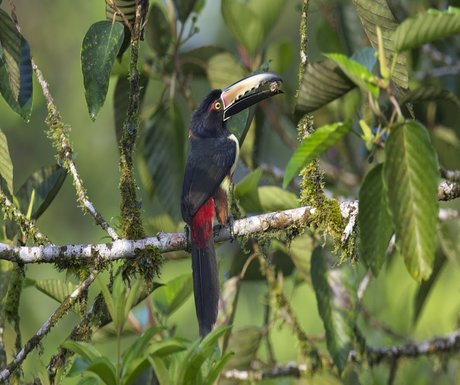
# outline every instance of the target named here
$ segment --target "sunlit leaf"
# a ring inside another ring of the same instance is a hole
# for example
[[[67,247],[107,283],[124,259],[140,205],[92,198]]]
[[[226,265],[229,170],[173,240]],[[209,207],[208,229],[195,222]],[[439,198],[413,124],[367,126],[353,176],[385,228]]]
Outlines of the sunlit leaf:
[[[233,34],[242,45],[248,50],[250,54],[255,54],[268,34],[275,24],[280,15],[283,7],[286,3],[284,0],[271,0],[268,7],[266,0],[249,0],[244,2],[231,0],[223,0],[221,3],[221,10],[225,23]]]
[[[32,209],[31,214],[31,219],[38,219],[49,206],[56,196],[62,186],[67,174],[65,168],[58,165],[52,165],[50,166],[46,166],[33,173],[16,192],[16,196],[19,202],[21,211],[25,214],[31,204]],[[33,198],[33,202],[31,202],[32,196]]]
[[[176,311],[190,296],[193,290],[192,274],[184,274],[170,281],[166,284],[156,290],[152,297],[153,303],[156,310],[157,310],[167,317]]]
[[[318,128],[309,136],[304,139],[295,152],[287,164],[283,182],[283,187],[286,187],[293,178],[299,173],[301,169],[311,161],[319,156],[326,150],[340,140],[351,128],[351,124],[339,122],[323,126]]]
[[[13,110],[21,116],[24,120],[29,121],[32,107],[32,92],[33,88],[32,77],[32,69],[29,44],[19,32],[16,27],[13,21],[6,12],[0,9],[0,92],[5,100]]]
[[[83,40],[81,54],[81,59],[86,101],[91,119],[95,119],[97,114],[104,103],[108,89],[110,75],[112,67],[123,41],[124,31],[123,25],[119,22],[100,21],[94,24],[90,27]]]
[[[388,244],[393,232],[393,227],[390,214],[388,210],[385,198],[385,193],[383,181],[383,167],[381,163],[372,169],[366,176],[360,189],[358,219],[360,239],[360,256],[368,268],[370,268],[375,276],[377,276],[385,260]]]
[[[149,356],[148,359],[151,366],[152,367],[159,384],[160,385],[168,385],[172,383],[170,374],[164,360],[162,358],[153,356]]]
[[[353,60],[348,58],[344,55],[340,54],[334,54],[329,54],[324,55],[338,64],[340,68],[346,75],[349,79],[363,90],[370,92],[376,99],[378,96],[379,90],[376,84],[377,80],[375,76],[363,65]]]
[[[404,257],[407,268],[412,277],[418,280],[426,279],[430,276],[433,266],[436,243],[438,208],[437,198],[438,166],[436,155],[425,127],[414,121],[408,121],[404,125],[394,128],[386,141],[385,150],[384,177],[387,193],[387,199],[391,213],[396,236],[396,245],[400,253]]]
[[[445,38],[460,33],[460,8],[449,7],[446,12],[433,9],[428,10],[428,11],[406,19],[401,24],[396,30],[394,34],[394,43],[396,51],[400,52],[405,50],[412,49],[431,42],[435,40]]]
[[[352,0],[357,12],[366,34],[374,50],[378,48],[378,42],[376,28],[378,26],[382,32],[385,58],[388,66],[392,63],[392,59],[396,53],[393,34],[398,26],[398,24],[391,10],[388,5],[387,0]],[[398,86],[404,89],[408,89],[408,80],[407,57],[403,54],[399,54],[397,59],[393,74],[392,79]]]
[[[326,336],[326,342],[328,350],[340,373],[343,371],[347,363],[349,354],[353,347],[354,330],[356,319],[356,278],[353,269],[345,265],[333,268],[329,268],[326,254],[321,247],[317,247],[313,252],[311,260],[311,272],[313,287],[316,295],[318,310],[324,325]]]
[[[348,78],[334,61],[328,59],[317,62],[308,64],[301,82],[297,98],[296,111],[300,113],[309,113],[321,107],[342,96],[357,86]]]
[[[85,361],[89,362],[93,362],[97,358],[101,356],[101,354],[92,344],[85,342],[80,341],[66,340],[61,345],[61,347],[71,351],[81,356]]]
[[[172,38],[169,24],[167,19],[165,13],[164,9],[157,3],[153,3],[149,10],[148,20],[145,31],[146,35],[146,40],[149,45],[155,52],[159,57],[165,56],[171,43]]]
[[[13,167],[9,152],[8,144],[7,139],[5,135],[1,129],[0,131],[0,175],[5,186],[1,186],[1,188],[6,187],[8,191],[6,193],[10,195],[13,193]]]

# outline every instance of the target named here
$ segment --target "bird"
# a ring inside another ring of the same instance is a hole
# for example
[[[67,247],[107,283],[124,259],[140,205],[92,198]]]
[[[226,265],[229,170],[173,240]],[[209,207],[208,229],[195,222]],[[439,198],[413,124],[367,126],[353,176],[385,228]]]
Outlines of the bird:
[[[213,228],[214,216],[222,226],[228,223],[228,190],[231,184],[231,178],[237,162],[239,150],[239,142],[235,135],[231,133],[227,127],[227,121],[230,117],[262,100],[283,92],[280,88],[282,79],[274,73],[264,72],[246,77],[222,89],[212,90],[197,107],[192,116],[189,131],[190,147],[184,173],[181,201],[181,212],[183,220],[189,227],[192,263],[193,287],[196,313],[201,339],[211,332],[217,318],[219,294],[219,283],[213,236]]]

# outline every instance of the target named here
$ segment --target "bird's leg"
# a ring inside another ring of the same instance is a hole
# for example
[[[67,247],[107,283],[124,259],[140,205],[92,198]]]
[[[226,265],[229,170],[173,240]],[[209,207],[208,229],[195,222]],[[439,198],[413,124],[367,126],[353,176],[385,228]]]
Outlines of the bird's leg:
[[[191,229],[189,225],[185,223],[184,230],[186,242],[186,250],[190,251],[191,249]]]

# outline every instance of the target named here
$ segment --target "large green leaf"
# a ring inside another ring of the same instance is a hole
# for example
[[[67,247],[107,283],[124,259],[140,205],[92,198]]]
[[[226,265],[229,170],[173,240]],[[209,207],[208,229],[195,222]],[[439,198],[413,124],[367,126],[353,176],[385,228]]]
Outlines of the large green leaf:
[[[172,40],[172,38],[169,24],[164,11],[162,7],[158,4],[154,3],[150,8],[148,19],[146,27],[146,39],[148,44],[155,52],[159,57],[163,57],[167,52]]]
[[[460,8],[449,7],[446,11],[442,11],[431,9],[425,12],[404,20],[394,33],[394,45],[397,52],[401,52],[406,50],[415,48],[438,39],[445,38],[460,33]]]
[[[253,55],[261,48],[261,44],[268,35],[279,17],[283,7],[287,3],[283,0],[271,0],[268,6],[266,0],[250,0],[246,1],[222,0],[221,5],[221,10],[225,23],[233,34],[242,45]]]
[[[297,97],[296,110],[300,113],[309,113],[321,107],[342,96],[352,89],[356,86],[343,72],[333,60],[328,59],[317,62],[308,64],[303,77]]]
[[[311,161],[319,156],[326,150],[340,140],[351,128],[351,124],[339,122],[323,126],[318,128],[309,136],[304,139],[295,152],[287,164],[283,182],[283,187],[286,187],[293,178],[299,173],[301,169]]]
[[[335,53],[333,53],[324,55],[328,58],[334,61],[346,75],[350,80],[363,90],[369,92],[377,99],[379,93],[379,89],[377,85],[377,79],[365,66],[354,60],[349,58],[344,55]]]
[[[115,16],[115,10],[110,6],[109,2],[106,2],[106,17],[108,21],[112,21],[114,19],[119,22],[123,22],[123,16],[124,16],[128,21],[132,23],[134,21],[136,12],[136,0],[113,0],[113,2],[119,10],[123,13],[122,17],[119,13]]]
[[[247,72],[241,64],[237,62],[234,56],[227,52],[223,52],[214,56],[208,61],[207,74],[212,87],[218,89],[222,89],[247,75]]]
[[[177,310],[190,296],[193,290],[193,283],[191,274],[184,274],[170,281],[165,285],[157,289],[153,294],[152,298],[155,309],[167,317]]]
[[[28,279],[26,283],[28,285],[32,285],[39,291],[60,303],[61,303],[74,291],[77,286],[71,282],[58,279],[48,279],[38,280]]]
[[[398,26],[397,22],[387,3],[387,0],[353,0],[356,9],[367,36],[372,46],[378,50],[378,40],[376,30],[378,26],[382,32],[385,58],[388,64],[392,63],[392,59],[396,52],[394,45],[394,39],[393,34]],[[392,78],[397,85],[404,89],[408,89],[408,78],[407,59],[404,54],[399,54],[397,59]]]
[[[13,110],[19,114],[24,120],[28,121],[30,117],[32,106],[32,92],[33,88],[32,77],[32,69],[30,53],[30,49],[28,43],[16,28],[15,24],[5,11],[0,9],[0,93]]]
[[[425,85],[414,90],[410,90],[410,91],[406,93],[401,101],[401,104],[422,102],[429,101],[437,100],[444,101],[448,101],[460,108],[460,104],[459,100],[454,93],[450,91],[435,85]]]
[[[105,383],[103,384],[111,385],[115,385],[118,383],[116,377],[116,370],[114,364],[106,356],[102,356],[94,359],[90,363],[86,370],[95,374]]]
[[[360,249],[360,255],[367,267],[371,269],[374,275],[377,276],[385,260],[386,252],[388,244],[393,232],[393,228],[390,214],[388,210],[385,195],[383,180],[383,165],[379,164],[372,169],[366,176],[360,189],[359,196],[359,205],[358,218],[360,241],[359,245]]]
[[[30,210],[31,215],[30,219],[38,219],[48,207],[54,199],[59,191],[67,175],[65,168],[58,165],[50,165],[42,168],[33,173],[16,192],[16,196],[19,202],[21,211],[25,213]]]
[[[407,121],[404,125],[394,128],[389,136],[385,146],[384,180],[387,192],[387,199],[395,228],[396,240],[396,245],[400,253],[404,258],[409,273],[417,280],[426,279],[430,276],[433,266],[436,243],[438,208],[437,197],[438,169],[436,154],[431,144],[426,128],[416,121]]]
[[[152,191],[148,191],[157,198],[163,207],[164,210],[176,220],[180,219],[180,197],[185,160],[185,154],[186,132],[179,108],[173,102],[169,106],[162,104],[148,121],[145,128],[145,134],[142,145],[142,155],[151,180]]]
[[[313,286],[317,301],[318,310],[324,326],[326,334],[326,342],[328,350],[340,373],[343,371],[347,363],[349,354],[353,347],[353,341],[356,318],[356,277],[353,269],[345,264],[339,267],[329,268],[326,254],[321,247],[317,247],[313,252],[311,259],[311,274]]]
[[[5,187],[9,190],[6,193],[10,195],[13,193],[13,167],[9,152],[8,146],[7,139],[2,130],[0,130],[0,176],[2,179],[2,183],[5,183],[5,186],[1,186],[1,182],[0,184],[1,188]]]
[[[95,119],[97,114],[104,103],[108,89],[110,75],[112,67],[121,46],[123,42],[124,32],[123,24],[119,22],[101,21],[92,25],[87,32],[83,40],[81,54],[81,59],[86,101],[91,119]]]
[[[183,72],[187,74],[192,74],[201,76],[206,74],[208,62],[211,58],[219,54],[224,52],[224,48],[213,46],[203,46],[201,47],[195,48],[185,52],[181,52],[179,57],[182,65]]]

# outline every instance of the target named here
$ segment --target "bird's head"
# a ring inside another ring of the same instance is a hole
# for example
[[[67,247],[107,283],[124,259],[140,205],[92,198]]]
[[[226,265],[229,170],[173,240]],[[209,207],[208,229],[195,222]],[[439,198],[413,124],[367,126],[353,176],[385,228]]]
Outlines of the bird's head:
[[[210,92],[200,104],[193,114],[190,131],[193,136],[204,138],[227,136],[226,120],[237,113],[253,105],[262,100],[281,93],[280,84],[282,80],[278,75],[271,73],[259,73],[242,79],[221,90],[217,89]]]

